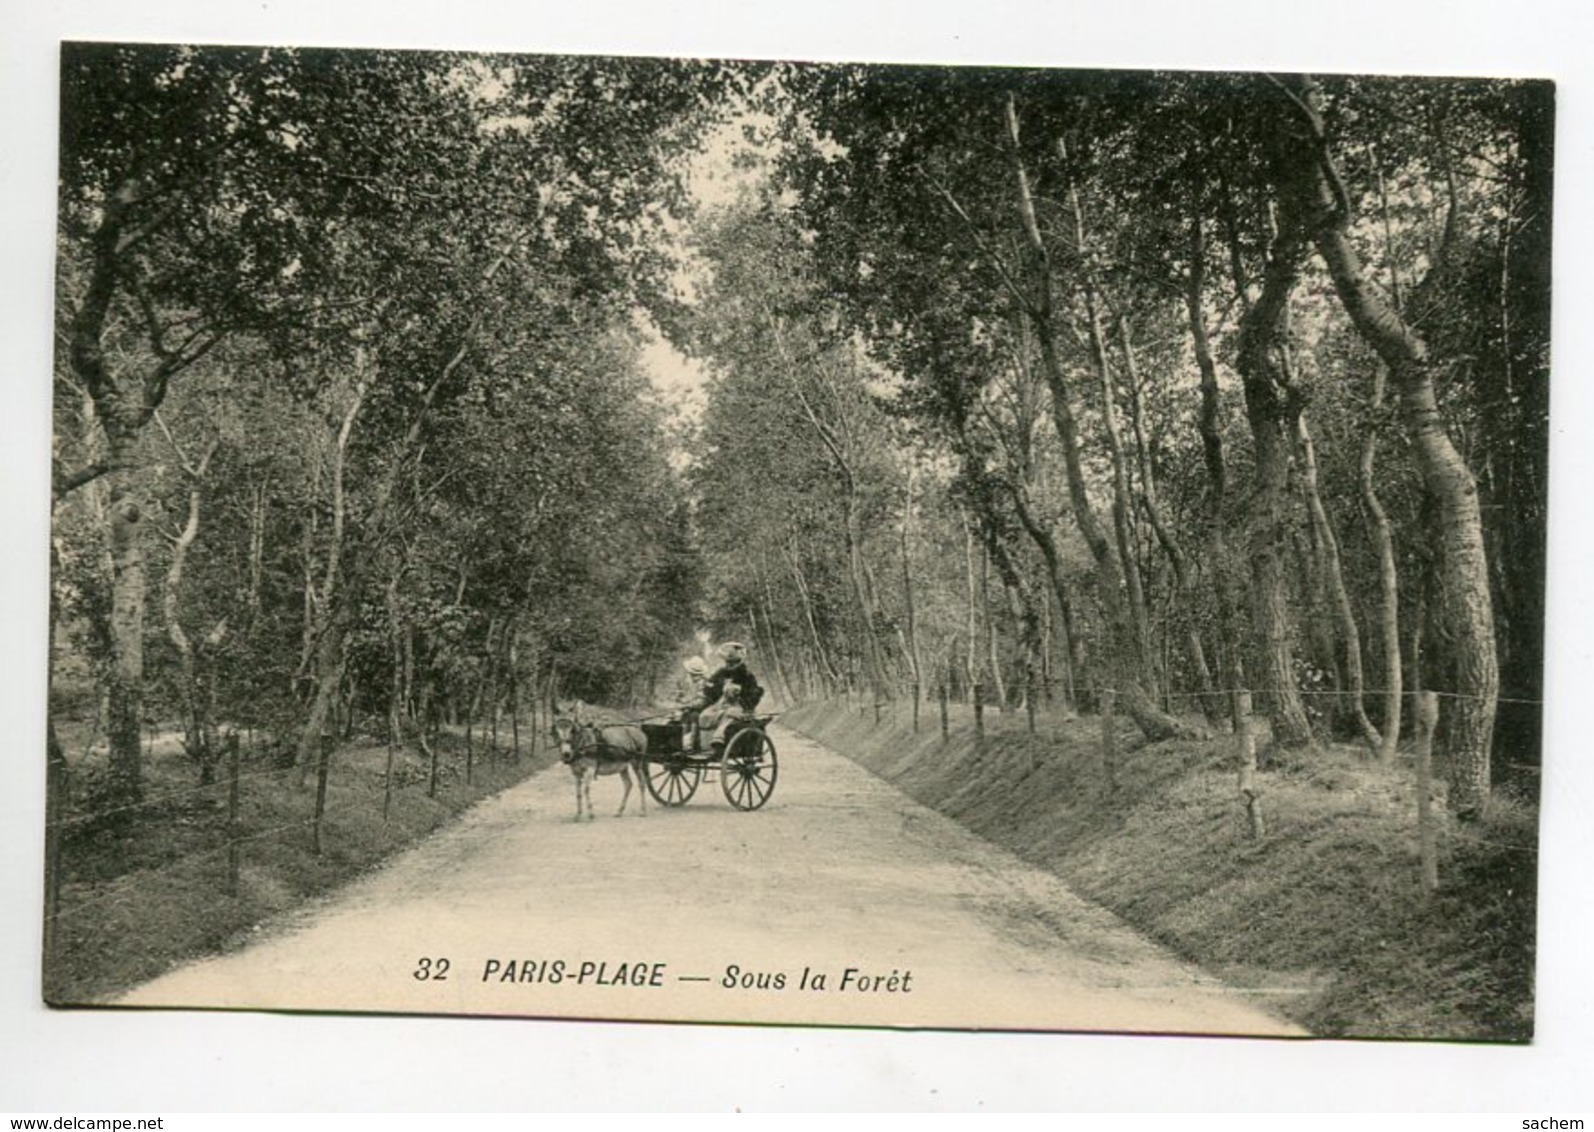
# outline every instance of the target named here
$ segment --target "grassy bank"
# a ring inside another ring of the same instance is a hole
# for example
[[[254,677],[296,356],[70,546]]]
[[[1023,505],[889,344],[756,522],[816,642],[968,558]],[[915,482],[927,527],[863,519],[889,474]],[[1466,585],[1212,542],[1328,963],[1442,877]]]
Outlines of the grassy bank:
[[[1531,1037],[1537,816],[1526,802],[1497,794],[1489,820],[1464,828],[1440,818],[1438,892],[1425,898],[1419,882],[1413,777],[1408,761],[1383,768],[1351,748],[1331,748],[1277,760],[1260,775],[1268,832],[1253,841],[1236,786],[1231,738],[1140,745],[1132,726],[1120,727],[1113,787],[1103,770],[1100,720],[1045,716],[1031,736],[1023,716],[988,713],[985,743],[977,746],[970,710],[955,706],[944,742],[934,705],[925,709],[916,735],[907,707],[892,708],[880,722],[839,701],[795,708],[781,722],[847,754],[906,793],[1057,876],[1178,954],[1241,988],[1319,1035],[1524,1041]]]
[[[273,749],[246,746],[240,757],[238,818],[229,821],[229,785],[225,765],[216,784],[200,787],[196,768],[183,757],[175,735],[153,742],[145,759],[144,801],[132,807],[104,803],[105,766],[91,756],[73,767],[63,826],[62,879],[53,952],[45,961],[45,1001],[65,1006],[105,1000],[180,963],[241,944],[269,917],[344,883],[430,832],[473,803],[548,764],[547,753],[486,752],[478,740],[469,767],[462,737],[444,734],[438,744],[439,772],[436,796],[428,796],[430,762],[416,749],[396,753],[391,796],[387,794],[387,748],[368,738],[338,749],[330,760],[325,809],[316,853],[314,773],[301,785],[298,769],[281,766]]]

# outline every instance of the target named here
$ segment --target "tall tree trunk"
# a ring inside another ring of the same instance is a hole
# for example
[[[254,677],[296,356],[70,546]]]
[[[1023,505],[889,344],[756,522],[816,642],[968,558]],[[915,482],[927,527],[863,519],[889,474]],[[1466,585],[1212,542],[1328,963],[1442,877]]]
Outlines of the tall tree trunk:
[[[145,520],[138,461],[138,437],[164,399],[170,379],[212,349],[219,336],[202,325],[193,327],[182,348],[168,349],[157,327],[149,344],[159,362],[140,373],[114,366],[106,354],[104,336],[119,294],[128,288],[127,274],[137,269],[130,250],[150,229],[139,230],[133,211],[147,202],[147,188],[138,176],[128,176],[110,187],[102,200],[96,229],[90,237],[86,284],[67,328],[67,361],[92,400],[106,444],[105,470],[111,566],[110,663],[106,690],[112,791],[121,799],[136,800],[142,793],[143,638],[147,599],[143,541]],[[88,479],[71,476],[73,482],[57,487],[61,494]]]
[[[1031,687],[1040,649],[1040,620],[1030,586],[1015,564],[1008,547],[996,531],[986,527],[985,540],[989,560],[997,569],[1008,597],[1011,611],[1019,627],[1019,641],[1023,663],[1021,685],[1026,695]],[[1006,689],[998,674],[998,693],[1005,712],[1007,705]]]
[[[1344,662],[1353,719],[1370,752],[1376,754],[1382,746],[1382,737],[1367,715],[1364,700],[1365,683],[1361,651],[1361,639],[1350,597],[1343,575],[1338,542],[1319,492],[1315,447],[1304,411],[1296,417],[1296,436],[1301,455],[1301,484],[1313,526],[1317,533],[1317,545],[1322,558],[1320,568],[1338,618],[1344,650]]]
[[[764,636],[777,683],[784,702],[788,706],[797,702],[794,686],[788,675],[788,668],[782,657],[777,641],[772,614],[769,607],[764,605]],[[758,633],[756,605],[749,605],[749,621],[757,638]],[[765,585],[767,593],[767,579]]]
[[[1341,301],[1357,330],[1384,362],[1397,391],[1423,480],[1435,510],[1436,600],[1430,613],[1446,653],[1441,663],[1429,665],[1425,688],[1449,693],[1453,700],[1445,735],[1452,811],[1465,820],[1482,817],[1490,791],[1490,760],[1499,681],[1489,575],[1476,482],[1446,429],[1435,394],[1435,368],[1426,344],[1374,290],[1349,237],[1349,202],[1323,130],[1317,85],[1308,77],[1287,84],[1294,110],[1289,116],[1296,126],[1304,119],[1309,131],[1302,140],[1287,121],[1278,123],[1285,144],[1294,144],[1296,177],[1287,185],[1314,219],[1313,238]]]
[[[872,596],[872,589],[863,558],[861,532],[859,523],[857,502],[849,472],[846,496],[845,533],[849,571],[859,612],[864,638],[864,657],[868,670],[867,674],[872,693],[877,701],[884,698],[888,681],[883,653],[876,632],[876,608]]]
[[[1399,585],[1391,523],[1377,493],[1374,470],[1378,444],[1378,429],[1375,424],[1367,428],[1359,468],[1359,483],[1362,503],[1367,516],[1370,539],[1378,553],[1380,590],[1379,621],[1384,660],[1383,727],[1378,755],[1381,761],[1392,764],[1397,750],[1402,724],[1402,652],[1399,629]],[[1381,413],[1385,398],[1385,376],[1381,367],[1375,371],[1372,410],[1375,415]]]
[[[1134,507],[1130,480],[1118,418],[1115,383],[1107,352],[1095,288],[1086,285],[1085,298],[1091,354],[1099,385],[1102,419],[1112,471],[1113,496],[1110,508],[1129,613],[1136,637],[1137,651],[1143,665],[1142,676],[1150,693],[1155,696],[1160,682],[1156,678],[1150,619],[1132,525]],[[1070,191],[1076,218],[1077,238],[1082,248],[1084,237],[1076,189]]]
[[[1202,220],[1198,214],[1191,220],[1190,267],[1185,293],[1187,317],[1200,378],[1201,408],[1198,421],[1208,482],[1208,536],[1220,651],[1220,681],[1230,695],[1230,714],[1237,734],[1248,714],[1239,692],[1246,686],[1239,620],[1240,602],[1230,561],[1227,532],[1228,480],[1223,436],[1221,395],[1203,308],[1206,272],[1206,243]],[[1236,277],[1236,289],[1243,301],[1246,285],[1242,267]]]
[[[112,469],[107,478],[110,556],[112,569],[110,626],[112,651],[107,683],[109,760],[114,793],[117,798],[136,799],[142,796],[142,732],[146,579],[143,537],[145,518],[134,453],[138,435],[102,416]]]
[[[187,556],[199,533],[203,479],[220,441],[212,440],[198,466],[188,466],[179,452],[179,459],[192,479],[184,525],[174,539],[163,595],[163,610],[168,636],[179,656],[184,714],[184,741],[186,753],[199,767],[201,785],[208,785],[214,781],[215,763],[221,752],[212,742],[203,653],[189,638],[182,623],[180,597]],[[224,616],[207,636],[219,642],[227,630]]]
[[[1200,734],[1161,710],[1147,693],[1144,675],[1150,667],[1123,596],[1125,577],[1123,567],[1088,498],[1078,428],[1072,405],[1072,391],[1056,345],[1053,318],[1053,279],[1048,255],[1035,212],[1027,174],[1019,148],[1019,128],[1014,98],[1009,94],[1005,104],[1010,157],[1017,187],[1017,203],[1035,276],[1034,293],[1027,303],[1026,313],[1039,344],[1044,374],[1051,396],[1053,417],[1062,445],[1074,520],[1095,561],[1099,595],[1107,621],[1105,651],[1112,679],[1134,721],[1149,741]]]
[[[1180,618],[1183,622],[1183,647],[1201,695],[1201,703],[1209,721],[1221,718],[1222,712],[1202,642],[1194,621],[1196,596],[1191,579],[1188,560],[1181,541],[1164,513],[1158,489],[1144,418],[1144,400],[1141,394],[1139,371],[1128,318],[1119,317],[1119,334],[1130,398],[1132,429],[1135,437],[1142,489],[1142,502],[1155,536],[1167,559],[1174,575]]]
[[[1040,551],[1052,593],[1056,600],[1064,635],[1064,686],[1065,706],[1070,710],[1075,709],[1075,674],[1083,666],[1082,643],[1076,639],[1071,604],[1061,567],[1060,556],[1054,532],[1038,519],[1030,502],[1027,487],[1020,481],[1011,484],[1014,507],[1022,525]]]
[[[827,694],[834,695],[842,683],[842,678],[822,640],[814,613],[812,599],[796,550],[794,546],[786,551],[786,557],[791,568],[802,605],[806,625],[810,631],[815,658],[827,686]]]
[[[248,559],[248,574],[249,578],[246,605],[249,616],[249,632],[253,632],[260,619],[264,571],[266,515],[266,484],[260,483],[252,486],[250,492],[250,545]]]
[[[966,631],[967,649],[965,663],[965,687],[971,689],[980,678],[979,644],[980,640],[979,595],[975,565],[975,548],[974,523],[965,512],[963,519],[965,537]]]
[[[55,1002],[54,988],[58,975],[54,959],[62,873],[63,825],[70,781],[68,764],[54,725],[53,673],[55,662],[55,633],[60,611],[57,590],[53,580],[60,577],[60,565],[55,540],[51,540],[51,583],[48,610],[46,712],[46,774],[44,872],[45,895],[43,937],[44,997],[47,1002]]]
[[[1005,711],[1007,704],[1007,689],[998,649],[998,636],[994,618],[992,614],[989,580],[992,558],[989,546],[989,526],[982,520],[979,525],[982,533],[979,584],[979,591],[982,635],[981,650],[984,665],[989,675],[989,684],[994,692],[994,699],[987,697],[987,703],[993,703]]]
[[[899,530],[899,540],[906,625],[905,651],[909,662],[912,681],[916,688],[922,688],[923,684],[917,626],[913,575],[909,551],[909,523],[912,512],[913,471],[910,467],[908,485],[908,497],[904,505],[902,520]]]
[[[1143,678],[1154,695],[1158,684],[1154,670],[1149,614],[1132,527],[1134,509],[1124,448],[1119,426],[1113,375],[1102,325],[1100,298],[1087,270],[1084,274],[1083,292],[1090,354],[1100,389],[1103,425],[1112,469],[1113,499],[1111,510],[1119,560]],[[1067,194],[1073,222],[1074,245],[1083,258],[1087,242],[1078,184],[1071,177]],[[1015,112],[1011,127],[1016,137]],[[1066,147],[1059,145],[1059,151],[1066,157]],[[1024,206],[1033,213],[1032,201]],[[1027,179],[1023,191],[1028,195]]]
[[[1295,683],[1294,660],[1282,549],[1292,420],[1299,407],[1287,380],[1282,356],[1290,296],[1296,282],[1305,242],[1295,223],[1286,221],[1272,241],[1259,300],[1242,317],[1237,358],[1254,445],[1255,478],[1249,503],[1247,544],[1251,576],[1257,674],[1265,687],[1274,741],[1285,748],[1311,745],[1311,729]]]
[[[368,387],[365,381],[365,354],[363,346],[357,352],[355,365],[358,377],[331,448],[331,522],[323,577],[316,593],[315,654],[311,706],[301,730],[298,745],[299,784],[302,788],[320,748],[321,734],[329,727],[333,699],[344,676],[344,636],[347,620],[352,613],[349,587],[340,584],[346,519],[345,464],[349,442]]]

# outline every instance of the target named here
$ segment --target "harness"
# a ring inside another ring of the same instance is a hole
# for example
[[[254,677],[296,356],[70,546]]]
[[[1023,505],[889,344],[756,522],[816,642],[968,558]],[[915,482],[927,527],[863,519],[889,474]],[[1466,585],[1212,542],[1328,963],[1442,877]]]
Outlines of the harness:
[[[604,741],[601,735],[601,728],[594,724],[578,723],[574,727],[569,746],[572,755],[568,758],[562,757],[562,761],[568,764],[584,756],[589,752],[594,752],[600,758],[606,754],[618,760],[631,761],[641,756],[637,753]]]

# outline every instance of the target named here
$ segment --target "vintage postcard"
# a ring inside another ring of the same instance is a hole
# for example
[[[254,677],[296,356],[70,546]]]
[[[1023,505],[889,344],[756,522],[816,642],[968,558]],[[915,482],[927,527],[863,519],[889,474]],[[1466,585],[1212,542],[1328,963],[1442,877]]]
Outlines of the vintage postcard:
[[[1544,654],[1555,90],[1549,80],[826,63],[70,41],[61,46],[44,996],[48,1004],[926,1029],[1526,1042],[1533,1038],[1540,772]]]

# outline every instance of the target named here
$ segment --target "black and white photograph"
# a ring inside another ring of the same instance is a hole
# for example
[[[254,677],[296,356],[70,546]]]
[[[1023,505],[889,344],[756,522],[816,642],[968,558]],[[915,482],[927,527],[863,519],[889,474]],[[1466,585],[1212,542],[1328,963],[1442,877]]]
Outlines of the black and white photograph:
[[[1285,1051],[1542,1046],[1542,810],[1576,748],[1546,727],[1552,519],[1552,269],[1560,85],[1553,73],[1234,66],[1048,64],[431,45],[91,35],[56,43],[55,161],[48,458],[47,594],[31,905],[42,1010],[123,1028],[193,1010],[312,1026],[351,1017],[544,1035],[556,1024],[595,1042],[662,1024],[749,1035],[956,1035],[955,1041],[1112,1041],[1168,1053],[1218,1038]]]

